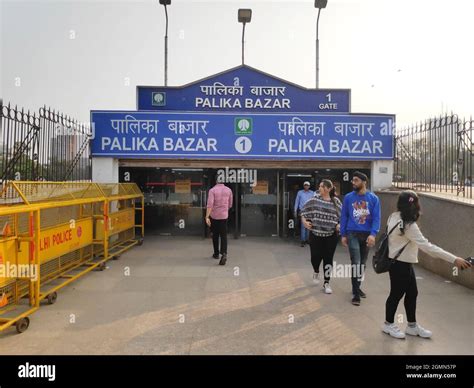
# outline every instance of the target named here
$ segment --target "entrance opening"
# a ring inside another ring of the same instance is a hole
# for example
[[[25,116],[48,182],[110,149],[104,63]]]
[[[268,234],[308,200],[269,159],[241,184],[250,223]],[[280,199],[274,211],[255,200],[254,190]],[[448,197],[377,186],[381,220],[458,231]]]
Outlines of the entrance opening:
[[[352,185],[351,181],[353,173],[358,170],[368,175],[370,183],[370,169],[341,169],[321,168],[323,169],[301,170],[283,170],[281,176],[281,182],[282,191],[281,195],[282,201],[280,206],[282,214],[281,221],[281,237],[299,238],[300,234],[300,219],[295,216],[295,204],[297,196],[299,190],[303,190],[303,185],[305,181],[309,181],[311,185],[310,190],[317,191],[321,180],[328,179],[332,181],[336,188],[336,193],[342,201],[344,195],[352,191]]]
[[[208,175],[203,169],[169,168],[152,168],[138,169],[128,169],[122,173],[120,177],[127,177],[125,173],[132,174],[132,180],[138,184],[144,194],[145,200],[145,226],[147,233],[166,235],[202,235],[204,231],[203,219],[205,214]]]
[[[249,168],[230,169],[179,167],[174,168],[160,167],[119,167],[120,182],[136,182],[145,195],[145,229],[147,234],[208,236],[210,232],[205,223],[205,216],[208,192],[216,183],[219,177],[224,179],[224,183],[233,191],[233,205],[229,212],[228,225],[228,233],[236,238],[248,236],[255,236],[299,238],[300,228],[300,220],[294,217],[295,202],[298,191],[303,189],[303,183],[308,180],[311,184],[311,190],[316,191],[321,179],[330,179],[336,187],[337,193],[341,197],[352,190],[351,177],[356,169],[330,168],[313,169]],[[365,173],[370,177],[370,169],[357,169]]]

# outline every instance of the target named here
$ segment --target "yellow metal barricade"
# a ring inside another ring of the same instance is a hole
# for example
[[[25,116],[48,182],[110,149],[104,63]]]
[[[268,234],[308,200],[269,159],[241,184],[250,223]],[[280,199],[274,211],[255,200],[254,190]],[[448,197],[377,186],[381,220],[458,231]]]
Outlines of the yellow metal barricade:
[[[12,208],[0,208],[0,223],[1,227],[0,244],[0,331],[5,329],[15,324],[18,332],[23,332],[28,328],[29,322],[28,316],[39,308],[40,296],[39,257],[39,209],[26,205],[19,205]],[[21,300],[24,295],[29,295],[28,300]]]
[[[105,204],[104,220],[100,220],[97,229],[98,233],[97,238],[105,241],[106,258],[118,258],[122,252],[137,244],[141,245],[143,240],[144,232],[144,197],[137,185],[133,183],[120,183],[116,184],[97,184],[106,199]],[[136,238],[136,229],[139,229],[138,238]],[[137,219],[141,221],[137,225],[136,221]]]
[[[57,296],[57,290],[96,268],[103,270],[108,259],[118,257],[122,252],[143,241],[143,196],[135,184],[102,185],[88,182],[25,182],[15,181],[7,184],[2,190],[0,210],[0,225],[2,229],[0,237],[0,268],[28,268],[28,264],[35,263],[33,276],[27,277],[14,272],[0,273],[0,331],[15,324],[18,332],[23,332],[28,326],[30,320],[26,317],[37,309],[42,299],[47,299],[50,304],[55,303]],[[134,232],[139,228],[138,239]],[[136,207],[135,201],[141,203],[140,207]],[[27,298],[29,303],[21,303]],[[136,218],[135,211],[140,212]],[[137,225],[135,219],[141,220]]]

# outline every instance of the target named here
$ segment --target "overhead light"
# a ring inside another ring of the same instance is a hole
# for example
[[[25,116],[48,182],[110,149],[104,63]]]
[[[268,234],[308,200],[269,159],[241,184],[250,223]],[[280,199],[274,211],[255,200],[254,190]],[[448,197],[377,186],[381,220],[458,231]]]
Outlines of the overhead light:
[[[320,8],[318,9],[326,8],[328,1],[329,0],[315,0],[315,8]]]
[[[238,12],[238,22],[241,23],[249,23],[251,20],[252,14],[252,10],[250,9],[239,9]]]

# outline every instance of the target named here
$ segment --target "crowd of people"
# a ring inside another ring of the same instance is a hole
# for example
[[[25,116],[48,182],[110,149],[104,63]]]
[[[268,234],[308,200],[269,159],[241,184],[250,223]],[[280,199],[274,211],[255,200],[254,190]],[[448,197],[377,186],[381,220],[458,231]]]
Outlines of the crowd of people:
[[[370,249],[375,246],[377,236],[381,228],[381,208],[380,201],[376,194],[368,190],[368,176],[357,170],[352,177],[353,191],[345,195],[342,202],[338,197],[333,182],[327,179],[321,180],[317,192],[310,191],[310,182],[304,182],[303,189],[298,192],[294,208],[295,216],[301,218],[301,247],[309,242],[311,262],[313,269],[313,282],[317,285],[322,282],[323,291],[327,294],[333,293],[330,283],[334,256],[339,240],[348,249],[351,265],[352,304],[358,307],[367,295],[361,288]],[[395,258],[389,268],[390,291],[385,304],[385,321],[382,326],[383,332],[395,338],[404,339],[406,334],[429,339],[433,333],[424,328],[417,322],[416,315],[418,289],[413,264],[418,263],[418,249],[444,260],[463,270],[472,266],[470,262],[444,250],[428,241],[423,235],[417,223],[421,213],[420,200],[415,191],[407,190],[399,194],[396,210],[389,216],[386,229],[392,231],[388,236],[389,258]],[[227,260],[227,232],[226,223],[228,216],[228,211],[232,205],[232,191],[222,183],[217,183],[209,192],[206,216],[206,223],[211,227],[214,251],[213,256],[217,260],[221,254],[219,265],[225,265]],[[403,296],[407,319],[407,327],[403,333],[394,320],[399,303]]]

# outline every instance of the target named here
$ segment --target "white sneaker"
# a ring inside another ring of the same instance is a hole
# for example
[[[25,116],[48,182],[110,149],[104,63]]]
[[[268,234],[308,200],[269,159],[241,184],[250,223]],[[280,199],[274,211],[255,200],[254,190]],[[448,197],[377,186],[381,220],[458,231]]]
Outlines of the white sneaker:
[[[395,323],[390,324],[386,323],[384,323],[384,325],[382,329],[384,333],[388,334],[393,337],[399,339],[404,339],[405,337],[405,333],[403,333]]]
[[[319,274],[317,273],[313,273],[313,282],[315,285],[319,285],[320,283]]]
[[[422,327],[418,324],[414,327],[407,326],[406,330],[405,331],[406,334],[414,336],[419,336],[423,338],[429,338],[432,336],[432,332]]]
[[[326,282],[323,286],[324,292],[327,294],[332,294],[333,291],[332,290],[329,284],[327,283]]]

